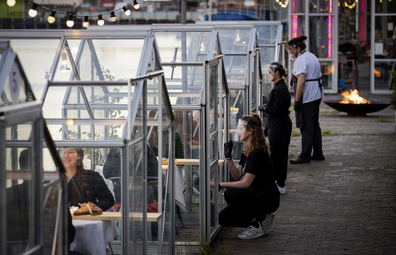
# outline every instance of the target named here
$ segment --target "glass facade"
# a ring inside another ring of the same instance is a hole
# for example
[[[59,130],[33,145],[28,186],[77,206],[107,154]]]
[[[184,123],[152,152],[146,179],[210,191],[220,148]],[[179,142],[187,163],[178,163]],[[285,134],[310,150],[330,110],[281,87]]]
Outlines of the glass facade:
[[[312,53],[318,58],[321,65],[324,89],[328,93],[336,93],[338,90],[338,80],[332,77],[338,77],[338,68],[334,68],[335,63],[338,61],[338,50],[335,48],[338,47],[338,29],[334,29],[338,24],[338,19],[336,19],[338,11],[337,4],[333,1],[310,1],[308,4],[304,1],[299,1],[290,1],[290,15],[289,19],[290,23],[289,30],[290,39],[298,37],[303,34],[307,36],[307,40],[305,43],[307,46],[307,50]],[[289,58],[289,66],[292,67],[291,61]],[[306,6],[309,8],[304,8]]]

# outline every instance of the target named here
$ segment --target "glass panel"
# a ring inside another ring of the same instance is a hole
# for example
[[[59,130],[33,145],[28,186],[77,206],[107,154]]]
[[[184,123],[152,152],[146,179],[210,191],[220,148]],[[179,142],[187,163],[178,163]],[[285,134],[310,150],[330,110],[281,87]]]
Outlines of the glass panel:
[[[245,85],[245,76],[247,68],[247,56],[226,56],[223,58],[224,62],[226,74],[227,78],[228,86],[238,86]]]
[[[243,115],[244,109],[243,102],[245,95],[244,90],[230,90],[230,96],[231,94],[230,101],[230,129],[235,129],[238,121]]]
[[[325,1],[317,0],[313,0],[315,1],[310,1],[309,5],[309,9],[310,13],[332,13],[333,9],[333,1],[331,0]],[[357,5],[355,1],[351,1],[355,4],[353,5]],[[344,1],[347,2],[349,1]]]
[[[169,92],[176,91],[181,91],[182,87],[182,84],[187,84],[187,91],[197,92],[202,91],[203,70],[203,66],[194,66],[184,67],[178,66],[174,67],[168,66],[164,66],[164,73],[166,77],[166,83],[168,87]],[[184,80],[182,79],[183,71],[185,71],[185,75]],[[172,86],[176,84],[178,86]]]
[[[396,59],[396,15],[394,16],[375,17],[375,58],[377,59],[381,58],[388,59]]]
[[[275,57],[275,47],[261,47],[260,50],[260,56],[261,66],[263,74],[268,71],[265,70],[266,65],[268,65],[274,61]]]
[[[27,39],[20,40],[16,39],[10,40],[10,45],[12,49],[18,56],[28,80],[36,99],[40,99],[42,96],[43,90],[46,83],[45,75],[47,71],[50,71],[56,51],[60,41],[59,39],[47,39],[43,40]]]
[[[131,139],[134,143],[128,146],[129,152],[129,159],[128,166],[130,179],[129,184],[129,194],[130,204],[129,211],[136,213],[143,213],[142,203],[143,205],[143,192],[148,192],[147,193],[147,199],[150,193],[153,197],[153,192],[151,183],[155,183],[153,179],[147,181],[148,191],[143,191],[143,183],[142,179],[144,171],[150,172],[148,170],[143,168],[143,150],[147,150],[147,167],[151,169],[153,164],[156,169],[158,162],[153,153],[149,149],[143,136],[143,111],[143,97],[139,97],[139,107],[137,111],[136,118],[133,128],[132,127]],[[130,254],[141,254],[142,250],[142,243],[144,234],[143,231],[143,225],[142,221],[136,221],[131,218],[129,226],[130,234],[130,239],[129,241],[132,245],[129,250]]]
[[[332,50],[333,46],[332,35],[332,16],[318,16],[316,17],[310,17],[310,35],[308,40],[310,40],[309,47],[309,51],[319,58],[332,58]]]
[[[305,11],[305,0],[291,0],[289,5],[291,9],[290,10],[291,13],[304,13]]]
[[[210,128],[210,133],[217,131],[218,119],[218,80],[219,82],[218,75],[218,66],[216,65],[217,66],[210,67],[209,72],[210,77],[209,78],[209,96],[210,96],[209,100],[210,112],[210,124],[209,122]]]
[[[36,221],[37,203],[35,194],[37,194],[38,190],[33,183],[36,173],[33,167],[32,154],[30,147],[18,147],[10,146],[5,149],[6,188],[7,220],[7,254],[21,254],[38,245],[39,238],[36,236],[37,230]],[[16,142],[26,142],[31,146],[29,139],[32,129],[32,121],[21,125],[6,127],[6,139],[9,144]]]
[[[206,59],[207,51],[210,45],[209,45],[211,34],[211,32],[168,32],[156,31],[155,36],[158,43],[159,41],[158,47],[160,52],[161,60],[165,62],[201,62]],[[185,55],[183,55],[182,49],[184,48],[183,43],[186,49]]]
[[[248,50],[248,46],[250,42],[250,38],[251,30],[249,29],[231,29],[229,30],[219,30],[219,34],[221,47],[222,51],[223,54],[238,53],[247,53],[249,49]]]
[[[251,75],[252,85],[252,102],[251,109],[257,108],[255,109],[257,110],[258,103],[256,97],[257,99],[257,95],[259,86],[258,82],[260,82],[257,79],[256,74],[258,70],[258,66],[256,63],[257,56],[255,55],[251,57],[251,63],[253,63],[252,69],[250,75]]]
[[[79,75],[81,80],[123,80],[137,74],[138,65],[139,61],[131,61],[131,59],[138,59],[143,48],[144,39],[127,40],[123,39],[96,39],[82,40],[68,39],[67,41],[74,60],[78,68]],[[70,79],[72,73],[72,69],[67,70],[65,67],[71,68],[71,63],[68,57],[65,60],[62,55],[59,60],[57,73],[56,71],[54,79],[56,81],[65,81]],[[80,54],[80,60],[75,58]]]
[[[299,37],[301,34],[305,34],[305,17],[303,16],[296,15],[292,15],[290,19],[291,21],[291,25],[290,23],[291,29],[291,33],[290,38],[285,38],[288,40]]]
[[[334,74],[334,65],[332,61],[320,61],[321,72],[322,74],[323,89],[332,89],[333,80]]]
[[[85,86],[83,90],[87,98],[95,120],[91,121],[79,87],[49,87],[48,93],[43,108],[43,114],[46,119],[51,133],[56,141],[67,138],[77,140],[118,140],[122,139],[123,131],[127,114],[127,86]],[[59,100],[59,95],[63,95],[63,101]],[[132,95],[136,87],[132,86]],[[53,119],[60,119],[61,123],[58,121]]]
[[[276,44],[277,35],[278,29],[278,25],[255,25],[256,30],[257,28],[258,46],[259,46],[271,44]]]
[[[375,12],[378,13],[385,13],[383,14],[390,13],[396,13],[396,8],[393,2],[392,1],[376,0],[372,0],[375,1]],[[371,2],[369,2],[369,6],[371,6]]]
[[[33,96],[28,90],[28,84],[25,84],[25,81],[23,77],[23,70],[21,66],[14,62],[9,74],[6,78],[1,96],[0,97],[0,106],[4,106],[14,104],[31,101],[33,100]]]
[[[61,224],[57,218],[63,213],[59,210],[61,201],[61,193],[62,189],[60,180],[51,180],[53,181],[46,180],[43,189],[44,208],[43,212],[44,226],[44,254],[51,254],[52,251],[54,238],[58,237],[57,242],[61,242],[60,237],[64,236],[61,232],[61,227],[57,224]],[[60,248],[58,244],[58,249]]]
[[[174,227],[170,223],[172,222],[171,219],[173,208],[175,207],[171,192],[173,187],[175,188],[175,193],[180,203],[185,205],[183,191],[184,187],[181,185],[176,187],[177,183],[173,186],[170,186],[174,179],[176,181],[178,180],[181,181],[181,175],[177,175],[180,179],[175,179],[176,175],[171,181],[171,176],[170,170],[171,168],[168,160],[168,164],[163,164],[162,170],[163,178],[162,188],[163,194],[163,203],[162,212],[164,216],[162,223],[163,224],[159,230],[163,228],[163,246],[164,244],[163,251],[164,254],[170,254],[171,248],[175,244],[171,243],[172,239],[172,231]],[[162,159],[174,157],[174,151],[172,148],[172,143],[175,139],[172,135],[172,128],[171,124],[170,113],[163,103],[162,109]],[[166,99],[163,93],[163,101],[164,103]],[[174,171],[179,171],[179,169],[175,167]]]
[[[392,88],[392,71],[393,73],[395,69],[396,71],[396,61],[375,61],[374,80],[375,88],[373,89],[378,90],[391,90]],[[373,72],[369,72],[373,75]]]

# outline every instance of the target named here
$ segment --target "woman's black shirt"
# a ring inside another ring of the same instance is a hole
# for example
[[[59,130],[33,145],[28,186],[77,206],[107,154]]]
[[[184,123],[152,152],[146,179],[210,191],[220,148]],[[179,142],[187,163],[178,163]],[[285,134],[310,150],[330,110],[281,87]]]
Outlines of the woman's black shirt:
[[[245,173],[250,173],[255,175],[255,178],[252,183],[249,189],[255,191],[257,191],[269,188],[275,181],[273,175],[274,174],[272,165],[269,154],[265,151],[263,147],[260,147],[253,150],[249,155],[249,157],[247,157],[242,153],[241,159],[238,165],[242,165],[242,172],[245,177]]]
[[[290,138],[292,130],[292,124],[291,120],[289,116],[290,111],[289,110],[291,103],[291,98],[285,82],[282,78],[281,80],[276,83],[274,88],[270,92],[267,106],[265,111],[268,113],[267,120],[268,138],[270,143],[290,144]]]
[[[77,172],[68,183],[69,201],[71,206],[78,206],[78,203],[85,203],[89,201],[94,203],[104,211],[106,211],[114,205],[114,198],[100,174],[94,171],[86,170],[85,174],[87,182],[87,190],[93,193],[91,197],[88,196],[86,191],[81,188],[76,182],[76,180],[79,174]]]

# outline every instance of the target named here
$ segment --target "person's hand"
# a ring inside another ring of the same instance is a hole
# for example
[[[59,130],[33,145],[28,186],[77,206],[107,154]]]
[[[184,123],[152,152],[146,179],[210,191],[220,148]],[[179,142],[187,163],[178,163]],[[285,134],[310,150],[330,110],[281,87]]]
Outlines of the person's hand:
[[[258,110],[261,111],[265,111],[266,110],[266,106],[268,105],[260,105],[259,107],[258,105]]]
[[[233,143],[232,140],[229,141],[224,144],[224,154],[226,159],[229,158],[233,157],[231,155],[233,147]]]
[[[302,109],[302,105],[301,101],[295,101],[294,104],[294,110],[297,111],[301,111]]]

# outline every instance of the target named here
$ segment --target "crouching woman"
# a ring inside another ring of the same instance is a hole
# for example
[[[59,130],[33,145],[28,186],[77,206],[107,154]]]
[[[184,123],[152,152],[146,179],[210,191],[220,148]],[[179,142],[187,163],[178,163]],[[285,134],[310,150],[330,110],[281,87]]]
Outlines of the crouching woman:
[[[232,141],[225,143],[224,148],[226,160],[229,170],[236,181],[234,182],[219,182],[219,189],[223,188],[227,188],[224,194],[228,206],[219,213],[219,225],[226,227],[247,227],[247,229],[237,236],[241,239],[250,239],[257,238],[266,234],[270,231],[274,216],[272,213],[276,211],[279,206],[280,200],[280,194],[275,182],[273,169],[269,154],[269,147],[264,137],[261,120],[257,114],[244,116],[239,120],[236,131],[240,139],[246,143],[243,149],[240,162],[237,168],[232,160],[231,155],[233,145]]]

